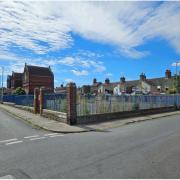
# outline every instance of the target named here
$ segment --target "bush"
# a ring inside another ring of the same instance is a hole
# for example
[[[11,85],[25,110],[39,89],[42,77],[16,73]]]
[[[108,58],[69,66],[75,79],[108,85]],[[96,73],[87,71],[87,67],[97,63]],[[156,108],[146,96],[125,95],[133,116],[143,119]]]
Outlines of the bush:
[[[174,88],[175,89],[170,89],[169,92],[169,94],[176,94],[176,89]]]
[[[138,110],[139,110],[139,104],[137,103],[135,103],[132,108],[133,111]]]
[[[26,93],[24,89],[20,87],[17,87],[14,94],[17,95],[25,95]]]

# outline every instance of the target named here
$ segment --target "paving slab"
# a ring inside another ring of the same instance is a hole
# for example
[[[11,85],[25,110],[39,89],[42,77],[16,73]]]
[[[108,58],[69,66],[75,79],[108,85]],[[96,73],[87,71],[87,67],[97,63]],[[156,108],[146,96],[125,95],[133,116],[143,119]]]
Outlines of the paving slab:
[[[75,126],[71,126],[67,124],[50,119],[42,117],[42,116],[34,114],[30,112],[20,109],[11,106],[0,104],[0,109],[1,109],[7,112],[11,115],[22,120],[35,127],[54,132],[65,133],[75,133],[86,132],[90,130],[88,129],[86,129],[82,127]]]
[[[92,131],[100,131],[112,128],[114,128],[122,126],[133,123],[156,119],[163,117],[175,115],[180,114],[180,111],[178,111],[163,113],[138,117],[136,117],[121,119],[113,120],[106,122],[97,123],[80,125],[75,126],[71,126],[65,123],[64,123],[37,115],[27,111],[10,106],[2,104],[0,104],[0,109],[1,109],[18,118],[21,119],[35,127],[54,132],[65,133],[76,133]]]

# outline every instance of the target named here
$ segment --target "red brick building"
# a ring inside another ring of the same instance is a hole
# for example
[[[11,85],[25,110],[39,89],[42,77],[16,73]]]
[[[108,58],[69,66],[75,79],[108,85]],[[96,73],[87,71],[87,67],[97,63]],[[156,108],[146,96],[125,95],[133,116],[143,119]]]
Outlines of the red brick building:
[[[34,93],[34,89],[38,87],[38,88],[43,87],[50,91],[50,92],[54,92],[54,77],[53,72],[52,72],[50,67],[45,67],[33,66],[25,64],[23,76],[23,82],[22,86],[24,90],[25,90],[27,94],[32,94]]]
[[[9,80],[8,84],[12,90],[14,90],[18,87],[22,87],[22,81],[23,73],[12,72],[12,76],[10,77],[9,78],[7,81]],[[10,83],[11,81],[11,85]]]
[[[11,85],[12,77],[13,76],[9,75],[7,77],[7,89],[11,89]]]

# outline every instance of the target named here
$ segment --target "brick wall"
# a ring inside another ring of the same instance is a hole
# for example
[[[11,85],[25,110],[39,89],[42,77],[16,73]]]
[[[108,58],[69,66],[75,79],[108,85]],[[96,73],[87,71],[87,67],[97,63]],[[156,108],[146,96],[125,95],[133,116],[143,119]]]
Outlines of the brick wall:
[[[112,113],[98,114],[82,116],[78,116],[77,119],[77,124],[82,124],[102,122],[113,120],[117,120],[132,117],[136,117],[144,115],[148,115],[152,114],[168,112],[174,111],[176,110],[174,106],[170,107],[165,107],[153,109],[138,110],[134,111],[130,111],[118,112]]]

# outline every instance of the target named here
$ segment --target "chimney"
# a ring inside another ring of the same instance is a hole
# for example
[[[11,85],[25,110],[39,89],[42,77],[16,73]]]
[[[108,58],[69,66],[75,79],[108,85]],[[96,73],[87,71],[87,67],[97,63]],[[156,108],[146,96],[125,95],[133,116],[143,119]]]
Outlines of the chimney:
[[[124,76],[120,78],[120,83],[125,83],[125,77]]]
[[[145,81],[146,79],[146,75],[143,73],[140,74],[140,79],[141,81]]]
[[[97,83],[97,79],[95,77],[93,80],[93,84],[96,84]]]
[[[166,70],[165,73],[165,77],[169,79],[171,78],[171,71],[170,70]]]
[[[105,80],[105,84],[109,84],[110,82],[109,78],[106,78]]]

